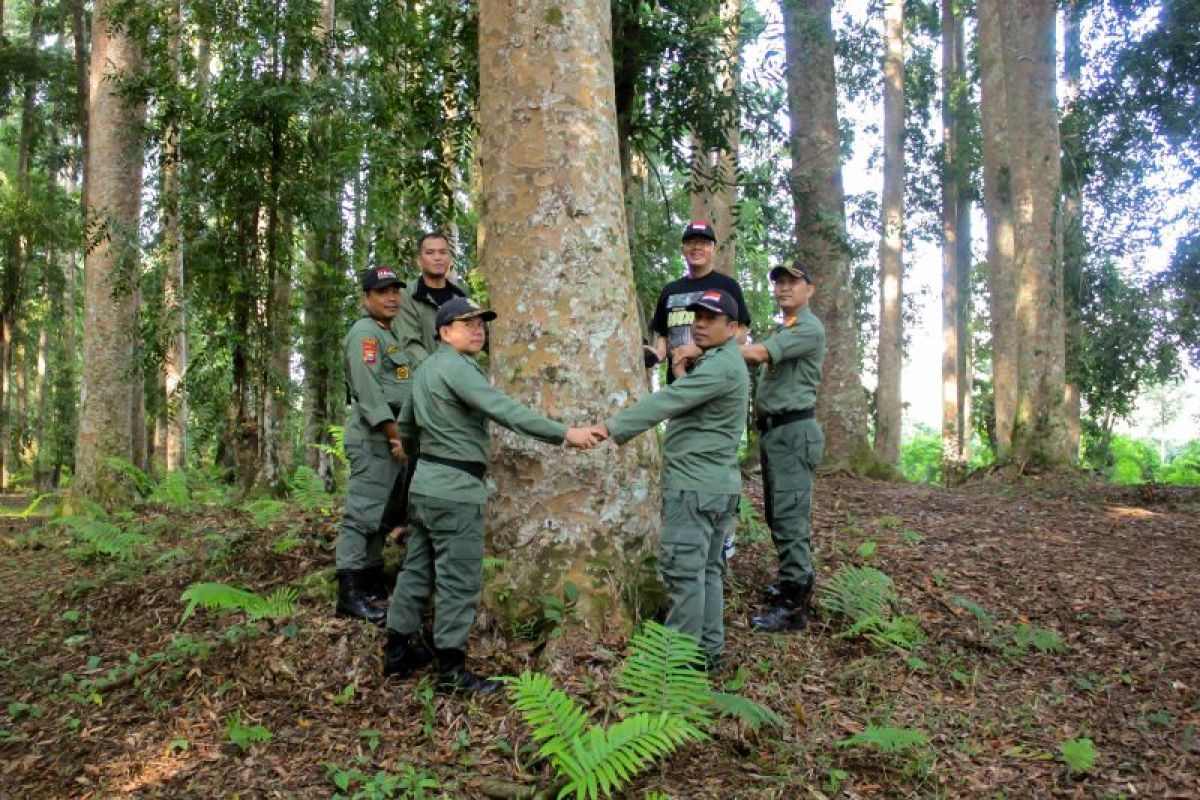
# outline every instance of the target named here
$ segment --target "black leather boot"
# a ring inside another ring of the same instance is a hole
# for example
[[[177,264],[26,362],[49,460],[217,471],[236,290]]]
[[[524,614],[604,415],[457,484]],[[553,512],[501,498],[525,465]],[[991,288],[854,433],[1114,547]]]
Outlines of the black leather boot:
[[[381,565],[364,571],[367,577],[367,589],[372,599],[386,603],[390,597],[395,581],[389,580],[383,566]]]
[[[386,618],[386,609],[372,602],[373,598],[369,591],[369,575],[367,571],[357,570],[338,571],[338,598],[335,613],[340,616],[363,619],[377,625],[382,625]]]
[[[807,627],[809,607],[813,585],[812,579],[805,585],[783,582],[778,585],[779,592],[776,599],[765,613],[752,617],[752,627],[759,632],[795,632],[802,631]]]
[[[452,692],[468,692],[491,693],[501,689],[501,684],[493,679],[480,677],[465,667],[466,654],[464,650],[438,648],[436,652],[438,663],[438,688],[443,691]]]
[[[394,675],[405,679],[433,660],[433,654],[418,634],[401,634],[388,629],[384,653],[384,665],[383,670],[385,677]]]

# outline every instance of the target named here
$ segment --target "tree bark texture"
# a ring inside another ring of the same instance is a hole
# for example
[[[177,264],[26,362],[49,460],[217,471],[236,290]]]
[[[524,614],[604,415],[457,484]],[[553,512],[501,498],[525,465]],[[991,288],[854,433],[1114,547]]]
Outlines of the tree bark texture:
[[[180,235],[181,204],[179,174],[182,157],[179,147],[180,132],[177,120],[172,114],[163,134],[162,161],[163,250],[164,254],[163,295],[163,331],[166,338],[163,366],[166,417],[165,434],[161,452],[164,469],[168,471],[186,470],[187,426],[188,407],[184,382],[188,364],[188,342],[184,288],[185,282],[183,241]],[[171,39],[169,43],[173,84],[179,85],[182,41],[180,0],[173,0],[170,10]]]
[[[742,8],[742,0],[722,0],[719,10],[723,35],[720,51],[717,92],[734,101],[729,104],[733,111],[726,127],[724,147],[717,149],[707,149],[697,142],[692,171],[691,219],[709,221],[718,239],[712,268],[728,276],[736,276],[736,211],[738,180],[738,156],[740,145],[740,122],[736,98],[740,81],[740,19]]]
[[[827,348],[816,413],[826,434],[825,463],[837,467],[858,467],[874,459],[867,439],[868,419],[866,396],[860,379],[859,316],[852,284],[850,253],[847,243],[836,96],[831,0],[785,0],[782,5],[785,33],[789,113],[791,121],[791,187],[795,206],[797,253],[813,269],[816,291],[810,304],[827,332]]]
[[[882,234],[879,250],[880,276],[880,327],[878,349],[878,379],[876,395],[875,455],[884,464],[895,466],[899,460],[902,418],[901,375],[903,360],[903,247],[905,166],[904,159],[905,115],[904,0],[884,0],[885,53],[883,66],[884,156],[882,202]]]
[[[105,466],[106,457],[131,458],[133,382],[136,310],[132,280],[137,275],[140,192],[129,190],[142,184],[142,145],[139,128],[145,109],[128,105],[119,95],[114,80],[141,70],[140,54],[134,42],[118,29],[111,30],[106,16],[112,0],[97,0],[93,21],[89,97],[89,150],[86,161],[90,221],[104,232],[85,256],[85,308],[81,408],[76,448],[76,490],[100,502],[119,503],[128,498],[128,491]]]
[[[943,475],[951,479],[964,474],[969,459],[971,376],[969,368],[971,279],[972,270],[969,171],[967,147],[969,102],[969,85],[964,68],[963,15],[957,0],[942,0],[942,172],[941,177],[942,199],[941,219],[942,247],[942,412],[942,451]]]
[[[617,139],[608,3],[595,0],[565,8],[553,0],[483,0],[480,5],[481,264],[499,320],[493,324],[490,363],[496,386],[545,413],[572,425],[598,420],[639,398],[645,390],[633,278],[627,243]],[[580,618],[599,627],[625,620],[619,603],[639,588],[641,563],[656,541],[659,524],[659,461],[655,437],[647,434],[616,450],[610,444],[588,454],[564,453],[499,429],[491,472],[497,487],[487,510],[492,549],[507,560],[496,584],[525,608],[499,610],[527,614],[535,597],[555,593],[569,580],[581,589]],[[494,609],[500,593],[492,591],[489,599]]]
[[[982,78],[985,184],[985,208],[988,220],[997,460],[1048,469],[1066,462],[1064,323],[1059,195],[1062,183],[1055,87],[1055,5],[1047,0],[981,0],[979,7],[980,58]]]
[[[1065,363],[1066,385],[1064,402],[1066,418],[1066,449],[1070,460],[1078,460],[1081,434],[1081,395],[1079,381],[1079,354],[1083,332],[1081,319],[1082,287],[1086,246],[1083,224],[1081,164],[1084,157],[1078,118],[1083,55],[1080,28],[1082,11],[1079,0],[1073,0],[1066,5],[1064,13],[1064,44],[1065,88],[1062,145],[1065,168],[1063,179],[1063,271],[1065,327]]]

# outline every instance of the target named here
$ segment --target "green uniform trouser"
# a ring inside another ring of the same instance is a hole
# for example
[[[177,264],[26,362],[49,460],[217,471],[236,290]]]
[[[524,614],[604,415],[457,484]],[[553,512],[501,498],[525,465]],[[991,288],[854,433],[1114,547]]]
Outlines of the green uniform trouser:
[[[406,557],[393,592],[387,618],[387,629],[406,635],[417,632],[421,624],[421,616],[431,594],[436,590],[433,619],[433,638],[435,648],[465,650],[481,593],[484,544],[484,505],[456,502],[414,493],[410,495],[409,526],[406,541]]]
[[[345,444],[350,463],[350,472],[343,515],[336,546],[336,567],[339,572],[372,569],[383,566],[383,550],[387,533],[404,519],[402,494],[405,483],[406,463],[392,458],[387,440],[378,435]]]
[[[714,494],[666,489],[663,498],[664,520],[661,538],[660,570],[668,593],[669,604],[666,625],[696,637],[706,652],[719,655],[724,649],[722,580],[726,565],[723,551],[725,534],[737,512],[740,496],[735,494]]]
[[[765,513],[779,559],[779,582],[806,585],[813,576],[811,549],[811,508],[813,485],[812,471],[821,463],[825,436],[815,418],[791,422],[768,430],[760,439],[764,486]]]

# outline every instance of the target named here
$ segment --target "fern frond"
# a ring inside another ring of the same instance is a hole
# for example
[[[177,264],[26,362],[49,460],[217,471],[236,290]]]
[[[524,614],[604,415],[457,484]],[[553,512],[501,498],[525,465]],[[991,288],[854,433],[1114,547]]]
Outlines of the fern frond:
[[[844,566],[827,581],[818,586],[818,600],[822,607],[834,615],[845,617],[852,626],[869,617],[888,618],[890,608],[896,601],[892,579],[885,573],[871,567]]]
[[[267,526],[281,518],[287,509],[287,505],[282,501],[271,498],[261,497],[246,503],[241,508],[250,514],[255,525],[261,527]]]
[[[126,476],[132,481],[140,495],[145,496],[151,490],[152,482],[146,473],[128,460],[117,457],[111,456],[105,459],[104,463],[106,467]]]
[[[334,502],[334,498],[326,490],[325,482],[316,471],[306,465],[300,465],[294,472],[289,482],[290,493],[295,500],[306,509],[317,509],[329,506]]]
[[[863,731],[853,736],[834,743],[839,747],[864,747],[882,753],[900,753],[926,746],[928,742],[926,735],[918,729],[870,725]]]
[[[89,552],[122,560],[131,558],[139,548],[146,544],[146,537],[137,532],[125,530],[110,522],[83,516],[68,516],[55,519],[52,524],[67,528],[75,538],[86,544]]]
[[[680,716],[697,727],[711,716],[711,686],[704,668],[705,660],[697,640],[688,634],[671,629],[652,621],[647,621],[639,632],[631,638],[631,653],[614,677],[615,684],[629,695],[619,706],[627,714],[645,713],[655,715],[666,713]]]
[[[593,726],[582,736],[574,740],[571,754],[559,754],[554,760],[570,778],[570,782],[558,794],[559,799],[574,793],[576,799],[609,797],[635,775],[647,770],[656,760],[671,754],[685,742],[703,740],[704,734],[685,719],[667,714],[653,715],[639,712],[606,729],[598,725]]]
[[[185,590],[180,599],[189,603],[180,620],[180,624],[187,621],[194,613],[198,605],[209,611],[243,611],[250,620],[287,616],[294,612],[298,594],[296,588],[282,587],[266,597],[261,596],[246,590],[220,583],[196,583]]]
[[[756,732],[765,724],[782,729],[785,725],[783,718],[767,707],[741,695],[717,692],[713,692],[711,696],[713,704],[721,717],[735,717]]]
[[[156,486],[147,498],[148,502],[155,503],[174,509],[182,510],[191,507],[191,496],[186,473],[182,471],[174,471],[167,474],[165,478]]]
[[[525,671],[515,679],[509,681],[509,692],[515,706],[522,714],[524,721],[532,730],[533,739],[544,743],[538,753],[544,757],[550,757],[569,752],[573,741],[578,737],[588,723],[588,716],[575,700],[564,692],[554,687],[547,675]]]

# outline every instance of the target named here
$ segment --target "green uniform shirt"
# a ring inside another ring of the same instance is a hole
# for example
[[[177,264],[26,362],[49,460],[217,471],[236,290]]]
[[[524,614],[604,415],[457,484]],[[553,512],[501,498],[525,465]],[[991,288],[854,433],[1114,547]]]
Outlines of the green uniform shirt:
[[[804,307],[790,326],[779,325],[763,343],[770,358],[762,367],[755,397],[756,414],[770,415],[813,408],[816,402],[817,389],[820,382],[826,345],[826,335],[822,324],[808,307]]]
[[[442,343],[414,375],[412,401],[405,405],[399,421],[400,432],[408,450],[449,459],[487,464],[490,459],[491,443],[487,425],[488,419],[511,430],[550,444],[562,444],[567,428],[563,424],[541,416],[492,386],[474,359]],[[483,504],[486,500],[486,487],[482,480],[452,466],[418,460],[409,492],[458,502]],[[417,447],[409,449],[408,442],[415,442]]]
[[[438,307],[422,277],[418,277],[404,292],[401,309],[394,323],[394,327],[407,357],[410,368],[414,370],[435,351],[438,342],[436,326],[436,318]],[[455,295],[466,297],[465,290],[448,280],[447,285]]]
[[[345,432],[348,441],[362,440],[377,431],[379,425],[387,421],[395,420],[401,408],[409,400],[411,383],[411,368],[404,354],[399,340],[391,328],[385,327],[368,315],[364,315],[354,323],[343,342],[343,348],[346,383],[351,400]]]
[[[696,491],[714,494],[740,494],[742,484],[737,454],[744,430],[749,393],[748,373],[735,336],[721,346],[707,350],[696,362],[692,372],[613,417],[604,424],[614,440],[620,445],[665,419],[670,419],[666,429],[665,450],[664,488]]]

